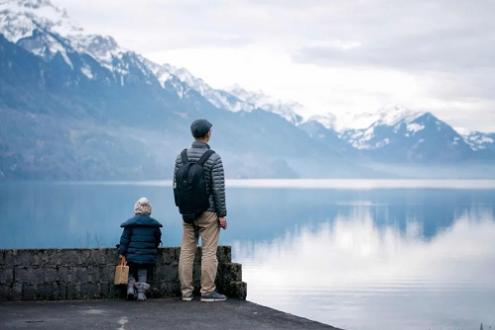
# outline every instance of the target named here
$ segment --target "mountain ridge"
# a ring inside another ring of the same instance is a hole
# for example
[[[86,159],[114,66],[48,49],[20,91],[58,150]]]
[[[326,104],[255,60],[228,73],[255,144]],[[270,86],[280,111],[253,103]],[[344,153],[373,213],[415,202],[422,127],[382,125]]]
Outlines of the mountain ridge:
[[[276,100],[259,92],[248,92],[239,87],[229,91],[215,89],[185,69],[166,64],[158,64],[133,51],[121,48],[112,37],[83,33],[83,29],[72,24],[64,10],[51,8],[46,17],[37,18],[36,11],[43,6],[52,6],[48,0],[0,1],[0,97],[0,179],[120,179],[124,178],[149,179],[169,177],[178,147],[188,145],[191,139],[187,127],[194,118],[207,117],[214,123],[214,146],[224,157],[229,177],[377,177],[398,176],[387,169],[378,168],[370,162],[421,164],[461,161],[476,161],[485,162],[493,160],[493,136],[486,132],[462,137],[451,127],[431,114],[418,121],[418,114],[405,115],[406,110],[383,111],[381,120],[376,121],[366,129],[337,131],[331,115],[303,120],[296,110],[302,105]],[[14,4],[27,6],[26,14],[19,8],[8,14]],[[10,40],[3,34],[7,28],[10,34]],[[421,137],[429,141],[418,144]],[[455,137],[460,140],[452,147]],[[217,133],[223,138],[215,139]]]

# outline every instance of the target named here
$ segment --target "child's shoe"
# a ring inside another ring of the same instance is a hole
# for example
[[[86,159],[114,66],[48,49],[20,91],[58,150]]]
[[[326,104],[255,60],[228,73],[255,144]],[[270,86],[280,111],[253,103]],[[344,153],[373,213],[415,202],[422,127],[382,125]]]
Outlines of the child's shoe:
[[[128,281],[127,294],[127,298],[128,300],[132,300],[135,299],[136,295],[136,291],[135,286],[136,282],[134,277],[130,277]]]
[[[149,289],[150,287],[149,283],[137,282],[135,285],[137,289],[137,300],[139,301],[143,301],[147,299],[146,294],[145,296],[145,291]]]

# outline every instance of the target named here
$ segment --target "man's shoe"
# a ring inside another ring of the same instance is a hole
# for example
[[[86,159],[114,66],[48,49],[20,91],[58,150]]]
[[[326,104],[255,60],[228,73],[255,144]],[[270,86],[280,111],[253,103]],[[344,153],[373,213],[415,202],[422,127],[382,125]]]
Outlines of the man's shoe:
[[[193,300],[193,296],[192,295],[190,296],[182,296],[181,299],[182,301],[189,302]]]
[[[225,295],[221,294],[216,291],[213,291],[213,292],[201,295],[201,302],[219,302],[226,301],[227,299],[227,297]]]

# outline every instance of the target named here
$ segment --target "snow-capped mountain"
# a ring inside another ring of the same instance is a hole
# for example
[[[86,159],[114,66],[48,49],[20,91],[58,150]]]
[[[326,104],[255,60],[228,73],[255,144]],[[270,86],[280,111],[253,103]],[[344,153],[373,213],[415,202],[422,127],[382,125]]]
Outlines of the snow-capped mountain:
[[[326,126],[330,126],[335,130],[341,132],[350,129],[362,129],[367,128],[378,121],[390,124],[401,119],[415,114],[418,111],[412,111],[403,106],[395,105],[386,105],[374,111],[368,111],[356,113],[357,112],[348,112],[340,113],[338,117],[330,113],[325,115],[313,116],[307,120],[315,120]]]
[[[310,117],[306,120],[304,121],[305,123],[316,122],[323,126],[325,128],[329,130],[336,130],[336,124],[337,120],[336,116],[331,113],[327,113],[323,115],[314,115]]]
[[[338,132],[334,128],[335,121],[335,117],[330,114],[322,116],[315,116],[311,117],[307,120],[299,124],[298,127],[307,133],[314,140],[327,145],[330,145],[337,149],[341,154],[354,155],[356,150],[346,141],[340,137]]]
[[[70,55],[79,54],[88,55],[104,68],[109,70],[114,80],[123,85],[128,81],[129,67],[133,66],[141,71],[143,76],[148,76],[148,83],[153,84],[155,79],[165,89],[175,89],[176,94],[182,98],[198,93],[219,109],[235,112],[245,111],[250,112],[256,109],[271,112],[279,115],[292,123],[300,121],[300,117],[292,109],[300,106],[296,104],[285,104],[258,93],[249,93],[243,90],[241,94],[237,95],[223,90],[214,89],[201,79],[194,76],[186,69],[175,67],[169,64],[157,64],[140,55],[122,48],[117,43],[112,37],[90,34],[85,34],[83,29],[71,21],[66,11],[55,6],[48,0],[0,0],[0,32],[9,41],[20,46],[35,55],[50,60],[59,55],[72,70],[77,70],[89,79],[95,79],[95,73],[88,61],[80,61],[79,65],[75,67]],[[240,87],[234,91],[241,92]]]
[[[1,0],[0,46],[0,178],[56,178],[63,179],[158,178],[169,177],[177,149],[188,145],[191,139],[188,127],[193,119],[204,116],[214,123],[215,134],[222,137],[214,144],[230,164],[232,177],[290,177],[302,175],[307,162],[300,162],[301,158],[314,159],[313,173],[338,173],[349,176],[357,167],[342,159],[330,170],[326,165],[334,158],[343,158],[331,147],[315,143],[307,134],[278,114],[245,101],[226,91],[216,90],[184,69],[155,63],[130,50],[123,49],[111,37],[85,34],[82,29],[71,23],[66,13],[45,0]]]
[[[281,116],[291,123],[296,125],[302,122],[302,116],[298,114],[304,112],[303,107],[301,104],[294,102],[284,102],[267,95],[261,91],[255,92],[248,91],[239,86],[234,86],[228,91],[246,104],[252,109],[262,109],[277,114]]]
[[[472,132],[468,134],[461,135],[448,124],[442,121],[429,112],[414,111],[402,106],[390,105],[373,112],[368,112],[357,114],[347,114],[346,121],[352,116],[352,128],[344,129],[338,119],[331,115],[311,117],[301,126],[309,135],[318,140],[329,140],[333,145],[337,144],[336,137],[346,142],[362,154],[377,161],[391,161],[398,162],[407,161],[422,162],[452,160],[495,159],[495,133]]]
[[[67,55],[68,52],[76,52],[89,54],[106,67],[111,69],[113,58],[121,56],[126,51],[119,47],[113,37],[88,34],[85,34],[83,29],[72,22],[65,10],[57,7],[47,0],[20,0],[14,1],[0,0],[0,31],[6,39],[21,46],[32,53],[47,58],[51,58],[58,52],[68,64],[73,65]]]
[[[194,76],[185,68],[178,68],[168,64],[158,65],[150,61],[142,59],[154,73],[162,85],[171,80],[175,79],[181,82],[190,89],[198,93],[206,99],[217,108],[228,110],[232,112],[250,112],[256,110],[261,110],[277,114],[293,124],[297,124],[301,122],[302,118],[296,111],[301,111],[302,107],[300,104],[296,103],[283,102],[267,95],[261,92],[250,92],[238,86],[227,91],[213,88],[202,79]]]
[[[366,128],[358,129],[349,129],[345,130],[341,133],[341,137],[345,139],[357,149],[365,149],[370,150],[380,148],[390,143],[390,136],[384,136],[382,140],[375,132],[386,127],[391,127],[394,134],[400,134],[406,137],[414,136],[417,132],[423,130],[424,126],[416,122],[416,119],[425,113],[417,112],[398,106],[392,106],[390,107],[383,108],[372,114],[366,113],[361,116],[366,118],[366,121],[373,117],[373,121]]]
[[[257,92],[249,92],[239,87],[228,91],[215,89],[183,68],[152,62],[136,52],[120,47],[112,37],[84,33],[83,29],[72,23],[65,11],[54,6],[47,0],[0,0],[0,179],[123,179],[148,179],[169,177],[177,149],[191,143],[188,128],[192,119],[204,116],[214,122],[215,146],[221,152],[232,177],[346,177],[387,176],[387,172],[381,172],[366,162],[425,162],[430,161],[456,163],[478,157],[481,161],[494,160],[493,135],[480,133],[461,137],[448,125],[429,113],[416,113],[400,108],[388,108],[376,113],[363,115],[354,121],[370,124],[351,130],[337,130],[338,122],[332,114],[316,116],[304,121],[298,113],[305,111],[300,104],[281,101]]]
[[[460,135],[449,125],[428,112],[415,112],[398,108],[394,108],[395,111],[391,111],[368,127],[364,129],[345,130],[340,136],[355,147],[376,160],[395,161],[424,162],[451,161],[471,158],[473,151]]]
[[[495,133],[485,133],[477,131],[474,131],[467,134],[463,135],[464,140],[472,149],[476,151],[487,150],[495,151]]]
[[[111,71],[123,85],[126,81],[125,77],[128,73],[128,63],[122,60],[125,57],[134,59],[134,64],[146,75],[152,75],[149,80],[157,79],[164,89],[166,85],[175,89],[179,97],[186,97],[191,92],[198,93],[205,98],[217,108],[234,112],[245,111],[249,112],[258,109],[278,114],[291,122],[297,122],[301,118],[290,109],[298,104],[284,104],[271,99],[265,95],[250,93],[248,99],[241,98],[235,94],[213,88],[201,79],[194,76],[184,68],[178,68],[168,64],[157,64],[133,52],[121,48],[112,37],[90,34],[85,34],[83,29],[72,22],[66,11],[55,6],[49,0],[0,0],[0,32],[10,41],[20,45],[25,49],[36,55],[49,59],[53,58],[56,54],[60,54],[68,65],[74,70],[73,64],[68,54],[73,53],[88,54],[101,65]],[[94,74],[89,65],[84,65],[78,69],[89,79],[94,79]],[[243,98],[248,94],[244,90]]]
[[[77,35],[81,33],[82,29],[74,25],[68,16],[66,11],[53,5],[47,0],[20,0],[14,1],[4,0],[0,0],[0,28],[5,38],[14,43],[23,38],[31,36],[38,29],[58,34],[62,36],[73,35]]]
[[[109,73],[122,84],[126,83],[124,77],[129,74],[129,64],[124,62],[124,57],[135,61],[137,54],[121,48],[112,37],[90,34],[85,34],[83,29],[72,22],[66,11],[55,6],[48,0],[0,0],[0,33],[9,41],[42,58],[47,62],[60,55],[71,70],[81,72],[87,79],[95,79],[95,73],[92,69],[92,63],[86,58],[81,58],[82,54],[90,57],[104,68],[110,71]],[[142,67],[143,74],[148,74]]]
[[[168,64],[157,65],[149,61],[148,60],[148,65],[152,68],[162,85],[171,79],[176,79],[181,82],[190,89],[198,93],[219,109],[223,109],[235,112],[244,111],[249,112],[255,109],[252,105],[241,100],[234,95],[225,91],[213,88],[202,79],[194,76],[185,68],[178,68]]]

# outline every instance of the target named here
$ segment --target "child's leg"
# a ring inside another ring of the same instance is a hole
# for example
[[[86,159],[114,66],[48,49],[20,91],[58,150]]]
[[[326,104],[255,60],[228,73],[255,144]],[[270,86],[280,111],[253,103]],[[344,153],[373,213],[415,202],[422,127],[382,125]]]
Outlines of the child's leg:
[[[147,282],[147,268],[142,268],[138,269],[138,282],[145,283]]]
[[[136,275],[136,267],[135,267],[131,265],[130,268],[128,282],[127,292],[127,296],[129,299],[133,299],[135,295],[135,291]]]
[[[130,275],[129,276],[127,290],[127,297],[130,298],[134,298],[135,292],[135,284],[136,282],[134,276]]]
[[[148,271],[147,267],[143,267],[138,269],[138,281],[136,284],[137,289],[138,293],[138,300],[143,301],[141,300],[146,300],[146,298],[145,291],[149,289],[150,285],[146,283],[147,279],[147,275]]]

